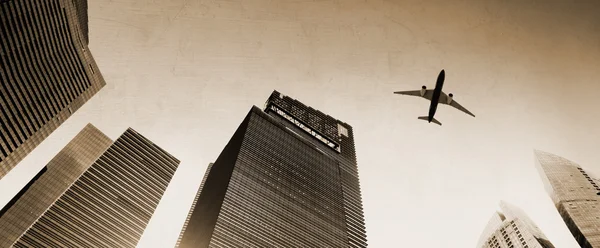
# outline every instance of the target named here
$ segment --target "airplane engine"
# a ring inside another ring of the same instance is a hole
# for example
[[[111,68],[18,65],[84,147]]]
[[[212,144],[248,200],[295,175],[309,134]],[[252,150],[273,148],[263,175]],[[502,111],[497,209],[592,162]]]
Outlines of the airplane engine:
[[[453,95],[451,92],[448,96],[447,100],[447,104],[448,104],[452,103],[453,99]]]
[[[423,98],[424,94],[425,96],[426,90],[427,89],[425,85],[423,85],[420,91],[420,94]]]

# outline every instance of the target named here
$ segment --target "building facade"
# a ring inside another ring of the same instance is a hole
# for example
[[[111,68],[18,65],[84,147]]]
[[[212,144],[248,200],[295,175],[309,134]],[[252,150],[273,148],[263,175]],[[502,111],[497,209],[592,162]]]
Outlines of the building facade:
[[[59,126],[103,87],[105,82],[88,48],[87,0],[0,0],[0,73],[0,180]]]
[[[574,237],[582,248],[600,247],[600,204],[598,200],[600,200],[600,180],[584,170],[581,166],[571,161],[553,154],[536,150],[534,153],[536,158],[535,163],[545,187],[560,215]]]
[[[194,210],[199,198],[206,180],[214,163],[210,163],[208,166],[200,185],[198,189],[189,211],[186,219],[182,228],[182,230],[186,230],[190,220],[191,216],[194,212]],[[177,241],[175,247],[179,247],[182,239],[183,237],[184,231],[182,231],[179,236]]]
[[[496,212],[489,221],[481,235],[476,248],[554,248],[554,246],[537,226],[521,209],[506,202],[502,201],[499,205],[503,212]]]
[[[135,247],[179,164],[178,160],[130,128],[114,142],[90,124],[86,127],[39,172],[0,212],[0,247]]]
[[[249,112],[211,168],[187,220],[178,244],[182,248],[199,247],[367,247],[353,134],[351,126],[286,96],[274,91],[266,102],[264,111],[254,106]]]

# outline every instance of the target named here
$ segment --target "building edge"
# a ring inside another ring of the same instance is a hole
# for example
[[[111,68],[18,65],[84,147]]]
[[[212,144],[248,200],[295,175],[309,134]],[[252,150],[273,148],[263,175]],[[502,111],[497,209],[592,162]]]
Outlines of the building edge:
[[[174,247],[178,248],[180,244],[188,224],[193,213],[201,193],[206,180],[214,163],[209,163],[202,180],[201,183],[198,188],[194,199],[193,200],[192,204],[188,212],[188,214],[185,220],[181,230],[177,241]]]

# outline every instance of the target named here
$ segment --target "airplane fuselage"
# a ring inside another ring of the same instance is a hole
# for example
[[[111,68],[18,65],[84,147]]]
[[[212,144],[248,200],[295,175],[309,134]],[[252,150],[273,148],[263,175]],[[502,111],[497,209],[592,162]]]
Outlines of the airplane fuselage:
[[[430,123],[433,119],[436,112],[443,86],[445,78],[445,72],[443,69],[439,74],[436,83],[435,89],[434,89],[429,110],[428,120]]]

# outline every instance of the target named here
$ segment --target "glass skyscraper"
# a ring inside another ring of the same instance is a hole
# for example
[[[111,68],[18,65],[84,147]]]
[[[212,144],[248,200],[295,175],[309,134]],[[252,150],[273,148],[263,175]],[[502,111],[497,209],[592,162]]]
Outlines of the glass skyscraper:
[[[585,248],[600,247],[600,180],[584,170],[582,167],[575,163],[559,156],[542,151],[534,150],[536,166],[539,172],[545,187],[560,215],[574,237],[581,247]]]
[[[129,129],[114,142],[93,126],[89,124],[64,148],[0,211],[0,247],[135,247],[179,164],[178,160],[132,129]]]
[[[499,205],[503,212],[496,212],[491,218],[481,235],[476,248],[555,248],[552,244],[537,226],[521,209],[506,202],[502,201]]]
[[[88,31],[87,0],[0,0],[0,175],[1,179],[61,124],[104,86],[105,82],[88,48]]]
[[[252,108],[220,155],[207,172],[207,176],[195,201],[177,245],[183,248],[196,247],[367,247],[353,133],[351,126],[282,94],[275,90],[266,102],[264,111],[256,107]]]

